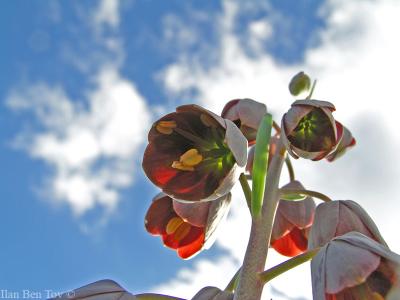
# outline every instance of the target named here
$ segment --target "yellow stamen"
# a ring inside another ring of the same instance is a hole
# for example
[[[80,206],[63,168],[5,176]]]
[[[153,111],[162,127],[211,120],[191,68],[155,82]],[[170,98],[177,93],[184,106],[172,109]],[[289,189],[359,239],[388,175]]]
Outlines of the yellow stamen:
[[[372,292],[374,293],[372,295],[374,300],[384,300],[383,296],[382,296],[376,292]]]
[[[180,161],[175,161],[172,163],[172,167],[180,170],[187,171],[194,171],[194,167],[200,163],[203,159],[203,156],[199,153],[197,149],[192,148],[184,153],[184,154],[180,156]]]
[[[199,164],[203,159],[203,158],[201,154],[200,155],[197,149],[196,149],[193,148],[189,150],[182,155],[181,154],[180,161],[181,163],[187,166],[195,166]]]
[[[183,222],[176,230],[174,234],[174,239],[179,242],[180,241],[185,238],[190,231],[191,227],[191,226],[189,223]]]
[[[179,217],[174,217],[167,223],[166,232],[167,234],[171,234],[175,232],[178,228],[178,227],[184,223],[184,221]]]
[[[175,161],[172,163],[172,167],[176,169],[178,169],[184,171],[194,171],[194,167],[190,166],[186,166],[180,162],[179,161]]]
[[[204,114],[201,114],[200,117],[201,122],[206,126],[209,127],[215,127],[217,126],[216,122],[213,118],[208,115]]]
[[[161,133],[164,134],[170,134],[174,131],[172,130],[177,127],[177,125],[175,121],[160,121],[156,126],[156,130]]]

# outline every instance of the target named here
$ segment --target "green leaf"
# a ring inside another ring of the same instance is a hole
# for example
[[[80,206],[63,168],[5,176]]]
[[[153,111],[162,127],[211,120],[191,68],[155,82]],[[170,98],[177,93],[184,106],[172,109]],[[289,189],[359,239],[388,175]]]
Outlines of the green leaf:
[[[299,201],[304,200],[307,196],[302,194],[298,194],[294,193],[292,195],[289,191],[285,191],[285,193],[280,196],[282,197],[279,197],[283,200],[290,201]]]
[[[256,141],[254,159],[253,163],[252,178],[252,196],[251,209],[253,218],[260,216],[263,201],[267,171],[269,151],[269,144],[271,136],[272,124],[273,120],[271,114],[267,113],[260,122],[257,134]]]

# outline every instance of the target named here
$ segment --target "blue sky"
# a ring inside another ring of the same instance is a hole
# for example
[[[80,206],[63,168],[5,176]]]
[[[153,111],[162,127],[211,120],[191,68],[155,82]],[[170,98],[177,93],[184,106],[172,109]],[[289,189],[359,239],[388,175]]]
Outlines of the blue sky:
[[[397,131],[396,110],[399,106],[396,76],[400,63],[397,53],[400,48],[396,13],[400,11],[397,1],[245,1],[113,1],[16,1],[0,2],[0,35],[4,42],[1,47],[0,113],[1,211],[0,289],[19,291],[24,289],[64,291],[103,278],[112,278],[132,292],[159,291],[189,297],[204,284],[222,286],[231,279],[219,276],[217,270],[233,274],[242,256],[249,221],[243,210],[240,191],[236,190],[236,202],[215,246],[189,261],[180,261],[174,252],[162,247],[158,238],[149,236],[143,228],[144,213],[157,189],[146,179],[140,167],[147,131],[153,120],[182,103],[198,103],[219,112],[225,102],[233,98],[248,97],[264,102],[277,118],[288,108],[292,100],[286,86],[292,75],[303,69],[319,79],[316,96],[336,104],[338,118],[351,128],[358,141],[358,147],[334,165],[296,161],[295,165],[305,186],[323,191],[335,198],[356,200],[369,211],[394,250],[400,252],[400,240],[393,230],[396,222],[393,218],[400,207],[394,198],[399,172],[396,154],[400,147]],[[277,299],[290,299],[280,295],[288,279],[295,288],[287,294],[294,299],[308,299],[311,290],[292,278],[307,271],[305,266],[291,277],[284,278],[265,290]],[[282,259],[273,253],[273,262]]]

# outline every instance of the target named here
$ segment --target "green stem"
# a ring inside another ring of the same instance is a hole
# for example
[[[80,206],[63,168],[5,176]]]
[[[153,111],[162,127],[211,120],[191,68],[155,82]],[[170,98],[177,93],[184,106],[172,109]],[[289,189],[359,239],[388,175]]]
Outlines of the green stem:
[[[294,181],[295,179],[295,175],[292,163],[291,162],[290,158],[287,154],[285,160],[285,161],[288,171],[290,179],[290,181]]]
[[[239,268],[226,287],[225,290],[226,291],[234,292],[237,286],[239,277],[241,270],[241,268]]]
[[[285,272],[294,268],[295,267],[299,266],[301,264],[310,260],[317,254],[320,249],[321,248],[316,248],[312,250],[311,250],[292,258],[265,271],[259,274],[259,276],[264,284]]]
[[[293,189],[289,188],[291,189],[280,189],[280,195],[299,195],[297,194],[304,195],[314,197],[324,201],[325,202],[329,202],[333,200],[327,196],[326,195],[319,192],[310,190],[302,189]]]
[[[285,156],[285,150],[281,141],[278,141],[276,155],[273,156],[269,167],[268,175],[266,179],[266,187],[264,195],[264,199],[260,218],[253,218],[251,228],[250,236],[243,262],[242,270],[240,274],[238,286],[235,293],[234,300],[256,300],[260,299],[264,285],[258,274],[264,270],[269,247],[272,229],[277,206],[279,202],[279,181]]]
[[[245,174],[243,173],[241,173],[239,179],[239,181],[242,187],[243,192],[245,196],[246,201],[249,208],[250,210],[251,208],[251,198],[252,192],[248,182]]]
[[[309,94],[306,98],[307,99],[311,99],[312,96],[317,82],[317,80],[315,80],[314,79],[313,84],[311,88],[311,90]]]

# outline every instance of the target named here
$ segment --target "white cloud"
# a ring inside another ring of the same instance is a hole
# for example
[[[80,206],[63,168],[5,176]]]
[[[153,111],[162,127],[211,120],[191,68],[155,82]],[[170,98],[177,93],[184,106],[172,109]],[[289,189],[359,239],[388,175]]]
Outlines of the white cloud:
[[[120,1],[118,0],[101,0],[98,7],[95,11],[94,15],[93,15],[95,26],[102,27],[103,25],[107,25],[113,28],[117,28],[120,22],[120,18],[119,11]]]
[[[359,144],[339,161],[332,164],[324,162],[316,163],[300,160],[294,162],[298,176],[308,188],[321,190],[334,198],[356,200],[371,214],[394,251],[400,252],[400,238],[397,232],[397,217],[399,209],[397,188],[400,166],[398,155],[400,148],[397,126],[399,109],[397,75],[400,65],[398,54],[400,50],[400,39],[396,31],[399,26],[400,2],[394,0],[376,1],[328,1],[320,12],[328,24],[315,34],[315,40],[321,40],[317,46],[306,50],[304,61],[295,65],[278,64],[272,55],[259,48],[255,56],[247,55],[235,31],[235,22],[241,11],[238,2],[223,1],[224,13],[220,17],[217,29],[220,35],[220,42],[210,54],[219,58],[212,66],[203,67],[202,58],[182,53],[177,62],[170,65],[164,72],[164,83],[167,90],[174,96],[196,91],[195,100],[218,113],[226,101],[234,98],[249,97],[266,103],[275,116],[279,116],[287,110],[292,100],[287,90],[287,84],[291,76],[303,69],[319,80],[315,94],[316,98],[334,102],[337,108],[336,117],[351,129]],[[241,261],[243,256],[243,244],[247,239],[248,227],[244,218],[246,208],[236,207],[224,230],[219,236],[218,245],[230,252],[232,262]],[[311,288],[307,266],[303,266],[284,277],[274,279],[272,293],[275,299],[311,299]],[[199,287],[195,282],[203,282],[216,267],[220,274],[229,274],[232,270],[225,269],[222,260],[216,260],[210,269],[197,269],[190,274],[191,280],[187,283],[182,276],[190,271],[181,271],[178,279],[172,281],[174,290],[182,291],[181,296],[191,297]],[[250,22],[248,41],[259,37],[263,30],[252,30]],[[269,264],[279,259],[271,253]],[[287,297],[275,291],[287,292]],[[210,280],[206,284],[213,285],[214,281]],[[293,288],[287,289],[288,281]],[[226,281],[218,287],[224,287]]]
[[[30,132],[18,138],[19,144],[27,150],[32,157],[43,160],[54,168],[54,176],[47,181],[51,197],[60,201],[65,201],[70,204],[74,212],[79,215],[99,204],[110,210],[114,208],[119,198],[118,192],[132,183],[138,152],[145,139],[151,116],[145,100],[140,94],[133,83],[121,77],[117,70],[110,68],[103,68],[95,79],[95,88],[87,92],[87,102],[75,101],[69,98],[61,87],[52,87],[42,83],[15,90],[11,93],[7,101],[9,107],[15,110],[24,110],[33,111],[43,130]]]

